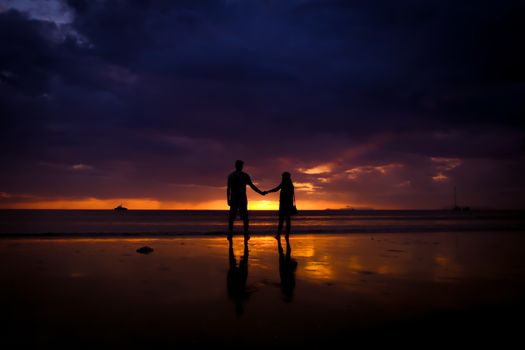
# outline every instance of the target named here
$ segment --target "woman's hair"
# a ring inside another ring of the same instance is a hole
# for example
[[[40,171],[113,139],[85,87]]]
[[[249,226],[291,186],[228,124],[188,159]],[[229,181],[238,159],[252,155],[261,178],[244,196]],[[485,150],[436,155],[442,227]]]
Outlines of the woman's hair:
[[[293,188],[293,184],[291,179],[291,175],[290,173],[285,171],[285,172],[282,173],[282,182],[283,186],[290,187],[288,188]]]

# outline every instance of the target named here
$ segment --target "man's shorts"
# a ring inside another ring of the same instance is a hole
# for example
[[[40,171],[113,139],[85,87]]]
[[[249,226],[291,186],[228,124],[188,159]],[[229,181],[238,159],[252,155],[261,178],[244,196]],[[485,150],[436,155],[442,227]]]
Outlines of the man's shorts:
[[[236,217],[238,211],[241,219],[247,219],[248,217],[247,202],[243,203],[244,202],[233,203],[231,204],[229,213],[230,217]]]

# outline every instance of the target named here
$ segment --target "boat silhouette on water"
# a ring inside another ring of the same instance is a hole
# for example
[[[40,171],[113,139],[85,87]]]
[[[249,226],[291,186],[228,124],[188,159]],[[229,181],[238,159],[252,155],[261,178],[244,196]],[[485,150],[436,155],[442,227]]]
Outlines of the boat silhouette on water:
[[[463,207],[459,206],[457,203],[457,199],[456,186],[454,186],[454,205],[452,209],[454,211],[459,211],[468,212],[470,211],[470,207],[467,206]]]
[[[125,211],[129,209],[127,208],[122,206],[122,204],[121,204],[115,208],[113,209],[116,211]]]

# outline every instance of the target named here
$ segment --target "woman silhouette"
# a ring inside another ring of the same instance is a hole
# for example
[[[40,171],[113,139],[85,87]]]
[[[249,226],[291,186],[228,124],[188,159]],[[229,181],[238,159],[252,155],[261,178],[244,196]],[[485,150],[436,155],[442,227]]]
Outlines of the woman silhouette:
[[[294,186],[291,179],[291,174],[288,172],[282,172],[282,180],[280,184],[276,187],[266,192],[267,193],[280,191],[279,214],[278,232],[275,238],[279,239],[282,232],[283,224],[284,220],[286,220],[286,238],[288,238],[291,230],[291,217],[294,213],[294,203],[295,199],[294,192]]]

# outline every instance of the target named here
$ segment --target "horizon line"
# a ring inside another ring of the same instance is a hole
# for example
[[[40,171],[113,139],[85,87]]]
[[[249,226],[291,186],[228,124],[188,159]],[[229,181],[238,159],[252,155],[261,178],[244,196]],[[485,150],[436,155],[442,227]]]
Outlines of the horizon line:
[[[452,207],[448,208],[336,208],[314,209],[301,209],[298,211],[374,211],[427,211],[431,210],[438,211],[454,211]],[[76,211],[80,210],[85,211],[119,211],[112,208],[0,208],[0,210],[24,211],[32,210],[36,211],[39,210],[43,211],[48,210]],[[161,209],[154,209],[138,208],[130,209],[128,208],[124,211],[229,211],[229,208],[221,209],[197,209],[193,208]],[[503,208],[485,207],[482,206],[478,207],[469,207],[470,210],[489,211],[487,210],[498,211],[523,211],[525,208]],[[278,211],[278,209],[249,209],[249,211]]]

